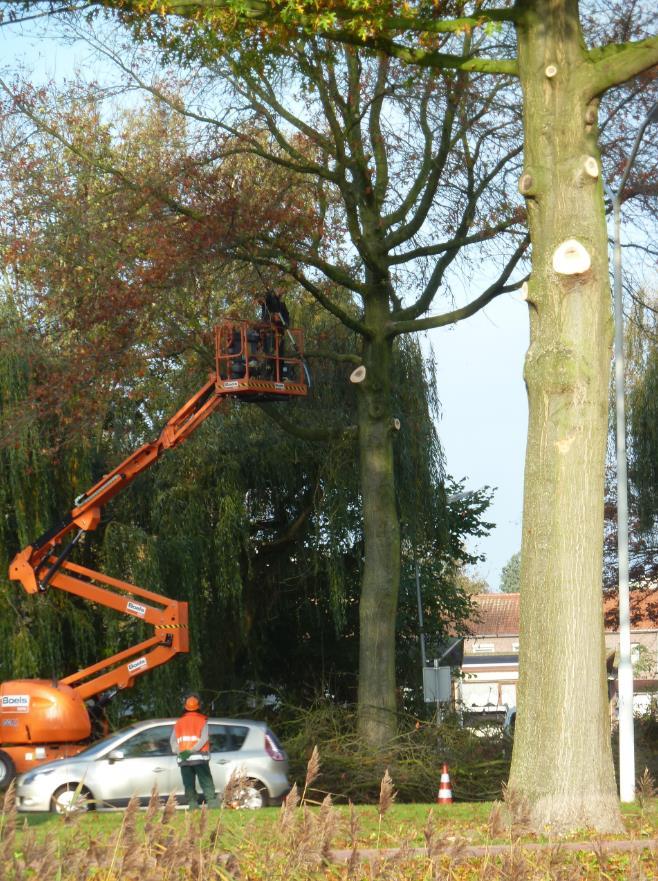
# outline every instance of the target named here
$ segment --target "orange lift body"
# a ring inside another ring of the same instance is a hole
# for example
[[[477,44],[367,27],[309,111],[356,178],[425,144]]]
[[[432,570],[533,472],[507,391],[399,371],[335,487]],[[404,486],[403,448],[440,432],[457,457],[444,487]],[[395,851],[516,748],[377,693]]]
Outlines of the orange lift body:
[[[204,386],[169,420],[157,439],[140,447],[75,501],[75,505],[64,521],[17,554],[9,566],[9,578],[20,582],[26,593],[42,593],[53,587],[143,621],[154,628],[153,637],[60,680],[25,679],[0,684],[0,786],[7,784],[13,776],[52,759],[72,756],[86,747],[92,737],[92,721],[86,701],[111,691],[131,687],[138,676],[189,650],[188,605],[68,561],[68,557],[82,535],[98,527],[104,505],[169,450],[186,440],[228,397],[249,401],[278,400],[307,395],[309,386],[301,331],[286,327],[281,321],[259,322],[226,320],[215,328],[215,369]],[[75,531],[75,535],[60,549],[65,538]]]

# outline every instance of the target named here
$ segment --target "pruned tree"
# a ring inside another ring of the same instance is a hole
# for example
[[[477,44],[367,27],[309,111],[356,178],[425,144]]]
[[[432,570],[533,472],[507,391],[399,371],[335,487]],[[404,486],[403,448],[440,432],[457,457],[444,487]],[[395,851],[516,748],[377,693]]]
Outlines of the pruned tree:
[[[394,735],[396,724],[395,627],[400,575],[401,539],[398,510],[401,488],[395,486],[394,437],[401,424],[396,412],[393,366],[398,336],[445,325],[469,316],[500,294],[519,286],[510,279],[527,246],[518,204],[503,195],[519,149],[513,125],[495,118],[497,102],[503,100],[501,87],[488,88],[485,78],[437,76],[432,70],[410,79],[398,63],[349,48],[337,53],[311,40],[298,50],[277,55],[276,62],[250,69],[239,53],[221,59],[209,52],[207,74],[198,73],[190,85],[198,93],[228,89],[223,107],[239,106],[237,114],[188,113],[219,131],[222,143],[215,153],[247,155],[265,168],[272,164],[302,181],[316,204],[318,223],[305,238],[273,225],[239,237],[225,236],[225,250],[234,259],[274,269],[303,287],[318,304],[355,335],[351,379],[358,396],[357,424],[365,555],[360,594],[359,724],[362,735],[373,745],[382,745]],[[466,307],[427,317],[436,297],[449,285],[454,264],[468,262],[468,252],[495,239],[497,275]],[[124,64],[127,73],[171,108],[178,106],[161,86],[147,82]],[[187,106],[198,106],[196,93]]]

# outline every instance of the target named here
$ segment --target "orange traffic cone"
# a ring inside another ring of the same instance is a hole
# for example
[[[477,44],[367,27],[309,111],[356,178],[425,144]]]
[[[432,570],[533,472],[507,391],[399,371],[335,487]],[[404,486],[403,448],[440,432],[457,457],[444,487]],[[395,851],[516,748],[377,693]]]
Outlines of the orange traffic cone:
[[[437,803],[442,804],[452,804],[453,800],[449,773],[448,772],[448,767],[447,763],[443,763],[438,794],[437,797]]]

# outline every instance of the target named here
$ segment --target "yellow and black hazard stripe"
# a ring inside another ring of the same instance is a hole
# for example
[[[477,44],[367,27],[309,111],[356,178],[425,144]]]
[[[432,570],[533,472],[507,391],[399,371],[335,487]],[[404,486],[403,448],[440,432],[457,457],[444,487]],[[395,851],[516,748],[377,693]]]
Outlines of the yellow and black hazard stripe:
[[[187,629],[189,625],[185,624],[179,623],[177,624],[155,624],[153,629],[170,629],[168,630],[177,629]]]
[[[306,385],[295,383],[285,383],[285,385],[279,384],[272,381],[254,380],[250,380],[240,387],[244,392],[252,389],[260,391],[268,391],[286,393],[302,392],[306,390]]]
[[[307,391],[307,386],[302,383],[293,383],[289,382],[281,383],[270,380],[247,379],[249,380],[237,380],[223,381],[221,387],[217,390],[224,393],[242,393],[251,391],[264,392],[269,392],[277,394],[305,394]]]

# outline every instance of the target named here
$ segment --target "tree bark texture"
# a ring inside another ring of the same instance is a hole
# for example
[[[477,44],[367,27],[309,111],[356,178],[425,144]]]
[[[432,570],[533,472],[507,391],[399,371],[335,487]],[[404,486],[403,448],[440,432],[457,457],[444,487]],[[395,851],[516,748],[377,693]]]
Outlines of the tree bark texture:
[[[521,589],[521,634],[518,712],[510,787],[530,805],[534,827],[563,831],[588,826],[603,832],[619,831],[621,824],[612,760],[605,668],[602,604],[602,559],[604,471],[612,329],[605,216],[601,178],[591,160],[601,169],[597,143],[596,110],[580,27],[577,0],[527,0],[518,4],[519,72],[524,91],[525,165],[519,188],[526,198],[532,243],[532,275],[529,283],[530,343],[524,368],[529,404],[529,428],[525,470]],[[554,266],[555,251],[566,240],[577,240],[592,260],[589,269],[568,274],[563,265]]]
[[[396,734],[395,626],[399,586],[400,554],[400,535],[395,488],[391,393],[392,341],[381,337],[364,344],[364,360],[367,371],[366,380],[359,385],[359,447],[364,539],[364,562],[359,613],[360,623],[359,679],[358,694],[358,730],[365,741],[373,747],[383,746]]]

